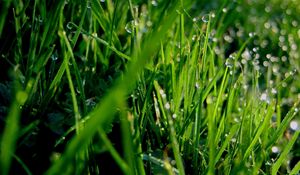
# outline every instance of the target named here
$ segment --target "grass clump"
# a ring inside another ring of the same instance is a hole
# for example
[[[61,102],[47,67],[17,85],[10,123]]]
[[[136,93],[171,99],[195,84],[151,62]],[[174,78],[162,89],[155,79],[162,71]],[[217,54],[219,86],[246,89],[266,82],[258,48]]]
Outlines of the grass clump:
[[[194,174],[299,174],[299,88],[299,56],[298,49],[300,33],[297,27],[300,22],[297,18],[299,4],[295,1],[225,1],[221,3],[217,1],[203,1],[199,2],[185,1],[102,1],[90,0],[88,1],[61,1],[48,3],[39,1],[1,2],[8,9],[2,11],[0,20],[1,60],[4,75],[0,82],[1,156],[1,174]]]

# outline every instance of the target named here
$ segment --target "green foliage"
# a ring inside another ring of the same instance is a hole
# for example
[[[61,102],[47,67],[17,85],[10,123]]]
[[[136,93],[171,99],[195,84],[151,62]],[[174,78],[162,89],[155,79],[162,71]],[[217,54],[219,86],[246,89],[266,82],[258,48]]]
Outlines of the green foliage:
[[[122,1],[118,0],[58,1],[53,2],[27,1],[1,1],[0,32],[0,59],[4,73],[0,83],[0,119],[1,133],[0,168],[2,174],[165,174],[299,174],[299,95],[300,83],[298,73],[300,69],[298,48],[300,43],[300,21],[297,17],[300,5],[298,1],[221,1],[190,1],[134,0]]]

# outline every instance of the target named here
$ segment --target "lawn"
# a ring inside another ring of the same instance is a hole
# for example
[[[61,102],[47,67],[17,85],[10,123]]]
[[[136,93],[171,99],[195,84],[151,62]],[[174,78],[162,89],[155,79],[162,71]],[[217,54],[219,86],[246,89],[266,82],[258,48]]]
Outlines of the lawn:
[[[299,113],[300,93],[300,60],[300,0],[237,0],[231,1],[206,0],[200,1],[180,0],[86,0],[42,1],[2,0],[0,4],[0,66],[1,70],[0,85],[0,174],[44,174],[48,175],[65,174],[136,174],[140,175],[151,174],[171,175],[198,174],[299,174],[300,166],[300,117]]]

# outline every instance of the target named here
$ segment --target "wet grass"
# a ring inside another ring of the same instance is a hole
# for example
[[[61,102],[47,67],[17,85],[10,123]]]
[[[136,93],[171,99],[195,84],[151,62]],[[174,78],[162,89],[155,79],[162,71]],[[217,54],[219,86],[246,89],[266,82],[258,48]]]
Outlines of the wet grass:
[[[299,174],[300,141],[299,136],[299,113],[300,87],[298,74],[300,67],[298,48],[300,43],[300,35],[298,14],[300,5],[297,1],[224,1],[220,3],[213,1],[192,2],[188,1],[171,2],[167,1],[104,1],[91,0],[87,1],[61,1],[50,3],[36,1],[18,2],[5,1],[0,4],[9,8],[0,12],[0,39],[1,65],[3,73],[0,84],[1,174],[166,174]]]

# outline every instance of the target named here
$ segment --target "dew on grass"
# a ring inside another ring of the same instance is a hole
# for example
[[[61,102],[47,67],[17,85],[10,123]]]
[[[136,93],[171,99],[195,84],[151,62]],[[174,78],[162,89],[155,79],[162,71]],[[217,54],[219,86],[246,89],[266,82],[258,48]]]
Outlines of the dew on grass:
[[[192,20],[194,21],[192,22],[197,22],[199,20],[198,17],[194,17]]]
[[[229,43],[232,43],[233,42],[233,38],[229,35],[225,35],[224,38],[225,41]]]
[[[198,89],[200,88],[200,86],[198,82],[195,83],[195,88]]]
[[[294,120],[290,122],[290,128],[291,130],[296,131],[300,129],[299,127],[299,123],[296,121]]]
[[[260,99],[260,100],[269,104],[270,103],[270,99],[267,94],[266,92],[265,92],[261,94]]]
[[[236,138],[232,138],[231,141],[231,142],[236,143],[237,141],[237,139]]]
[[[227,66],[225,67],[232,68],[234,64],[234,59],[230,58],[226,59],[225,65]]]
[[[199,41],[200,39],[198,35],[193,35],[192,37],[192,41]]]
[[[270,161],[266,161],[265,165],[268,166],[272,166],[272,163]]]
[[[58,58],[57,54],[52,54],[51,56],[51,60],[54,61],[58,60]]]
[[[266,13],[270,13],[271,11],[271,7],[270,6],[266,6],[264,10],[265,10]]]
[[[278,154],[280,151],[279,147],[275,146],[274,145],[271,149],[273,153]]]
[[[296,74],[297,70],[295,69],[293,69],[293,70],[289,72],[290,77],[291,76],[294,76]]]
[[[72,30],[73,26],[72,28],[72,23],[70,22],[68,22],[66,26],[68,28],[66,29]]]
[[[216,16],[214,12],[212,12],[211,15],[212,18],[216,18],[214,17]]]
[[[170,103],[168,101],[165,105],[165,109],[169,110],[170,108]]]
[[[234,120],[234,122],[238,123],[242,121],[237,117],[235,117]]]
[[[279,60],[279,58],[274,56],[273,56],[270,58],[271,62],[278,62]]]
[[[256,53],[259,51],[259,47],[255,47],[251,50]]]
[[[125,29],[128,33],[132,33],[137,26],[138,25],[138,21],[136,20],[132,20],[130,21],[126,24]]]
[[[174,113],[172,116],[173,119],[176,119],[177,117],[176,113],[175,115]]]
[[[279,66],[276,64],[272,66],[272,71],[275,75],[276,74],[279,72]]]
[[[91,7],[91,2],[89,1],[87,1],[87,8],[90,9]]]
[[[254,59],[252,62],[253,65],[256,66],[260,64],[258,63],[260,63],[258,59]]]
[[[272,88],[271,91],[271,93],[275,95],[276,93],[277,95],[277,90],[274,88]]]
[[[223,13],[227,13],[228,11],[228,9],[227,8],[223,8],[222,11]]]
[[[250,60],[251,58],[251,54],[249,50],[247,49],[249,48],[245,49],[245,50],[242,54],[242,56],[241,54],[242,58],[247,59],[245,60]]]
[[[267,67],[271,64],[267,61],[264,61],[263,64],[264,67]]]
[[[249,34],[249,38],[250,36],[251,38],[255,36],[257,34],[253,32],[250,32]]]
[[[158,2],[156,0],[152,0],[151,3],[152,5],[156,7],[157,5],[158,7]]]
[[[204,14],[206,15],[203,15],[201,19],[204,23],[208,23],[209,21],[209,19],[210,15],[208,14]]]
[[[250,85],[244,84],[243,87],[244,90],[248,90],[249,86]]]
[[[264,23],[264,27],[267,29],[270,29],[271,25],[269,22],[265,22],[267,23]]]
[[[287,87],[287,83],[285,82],[284,82],[280,85],[283,87]]]

